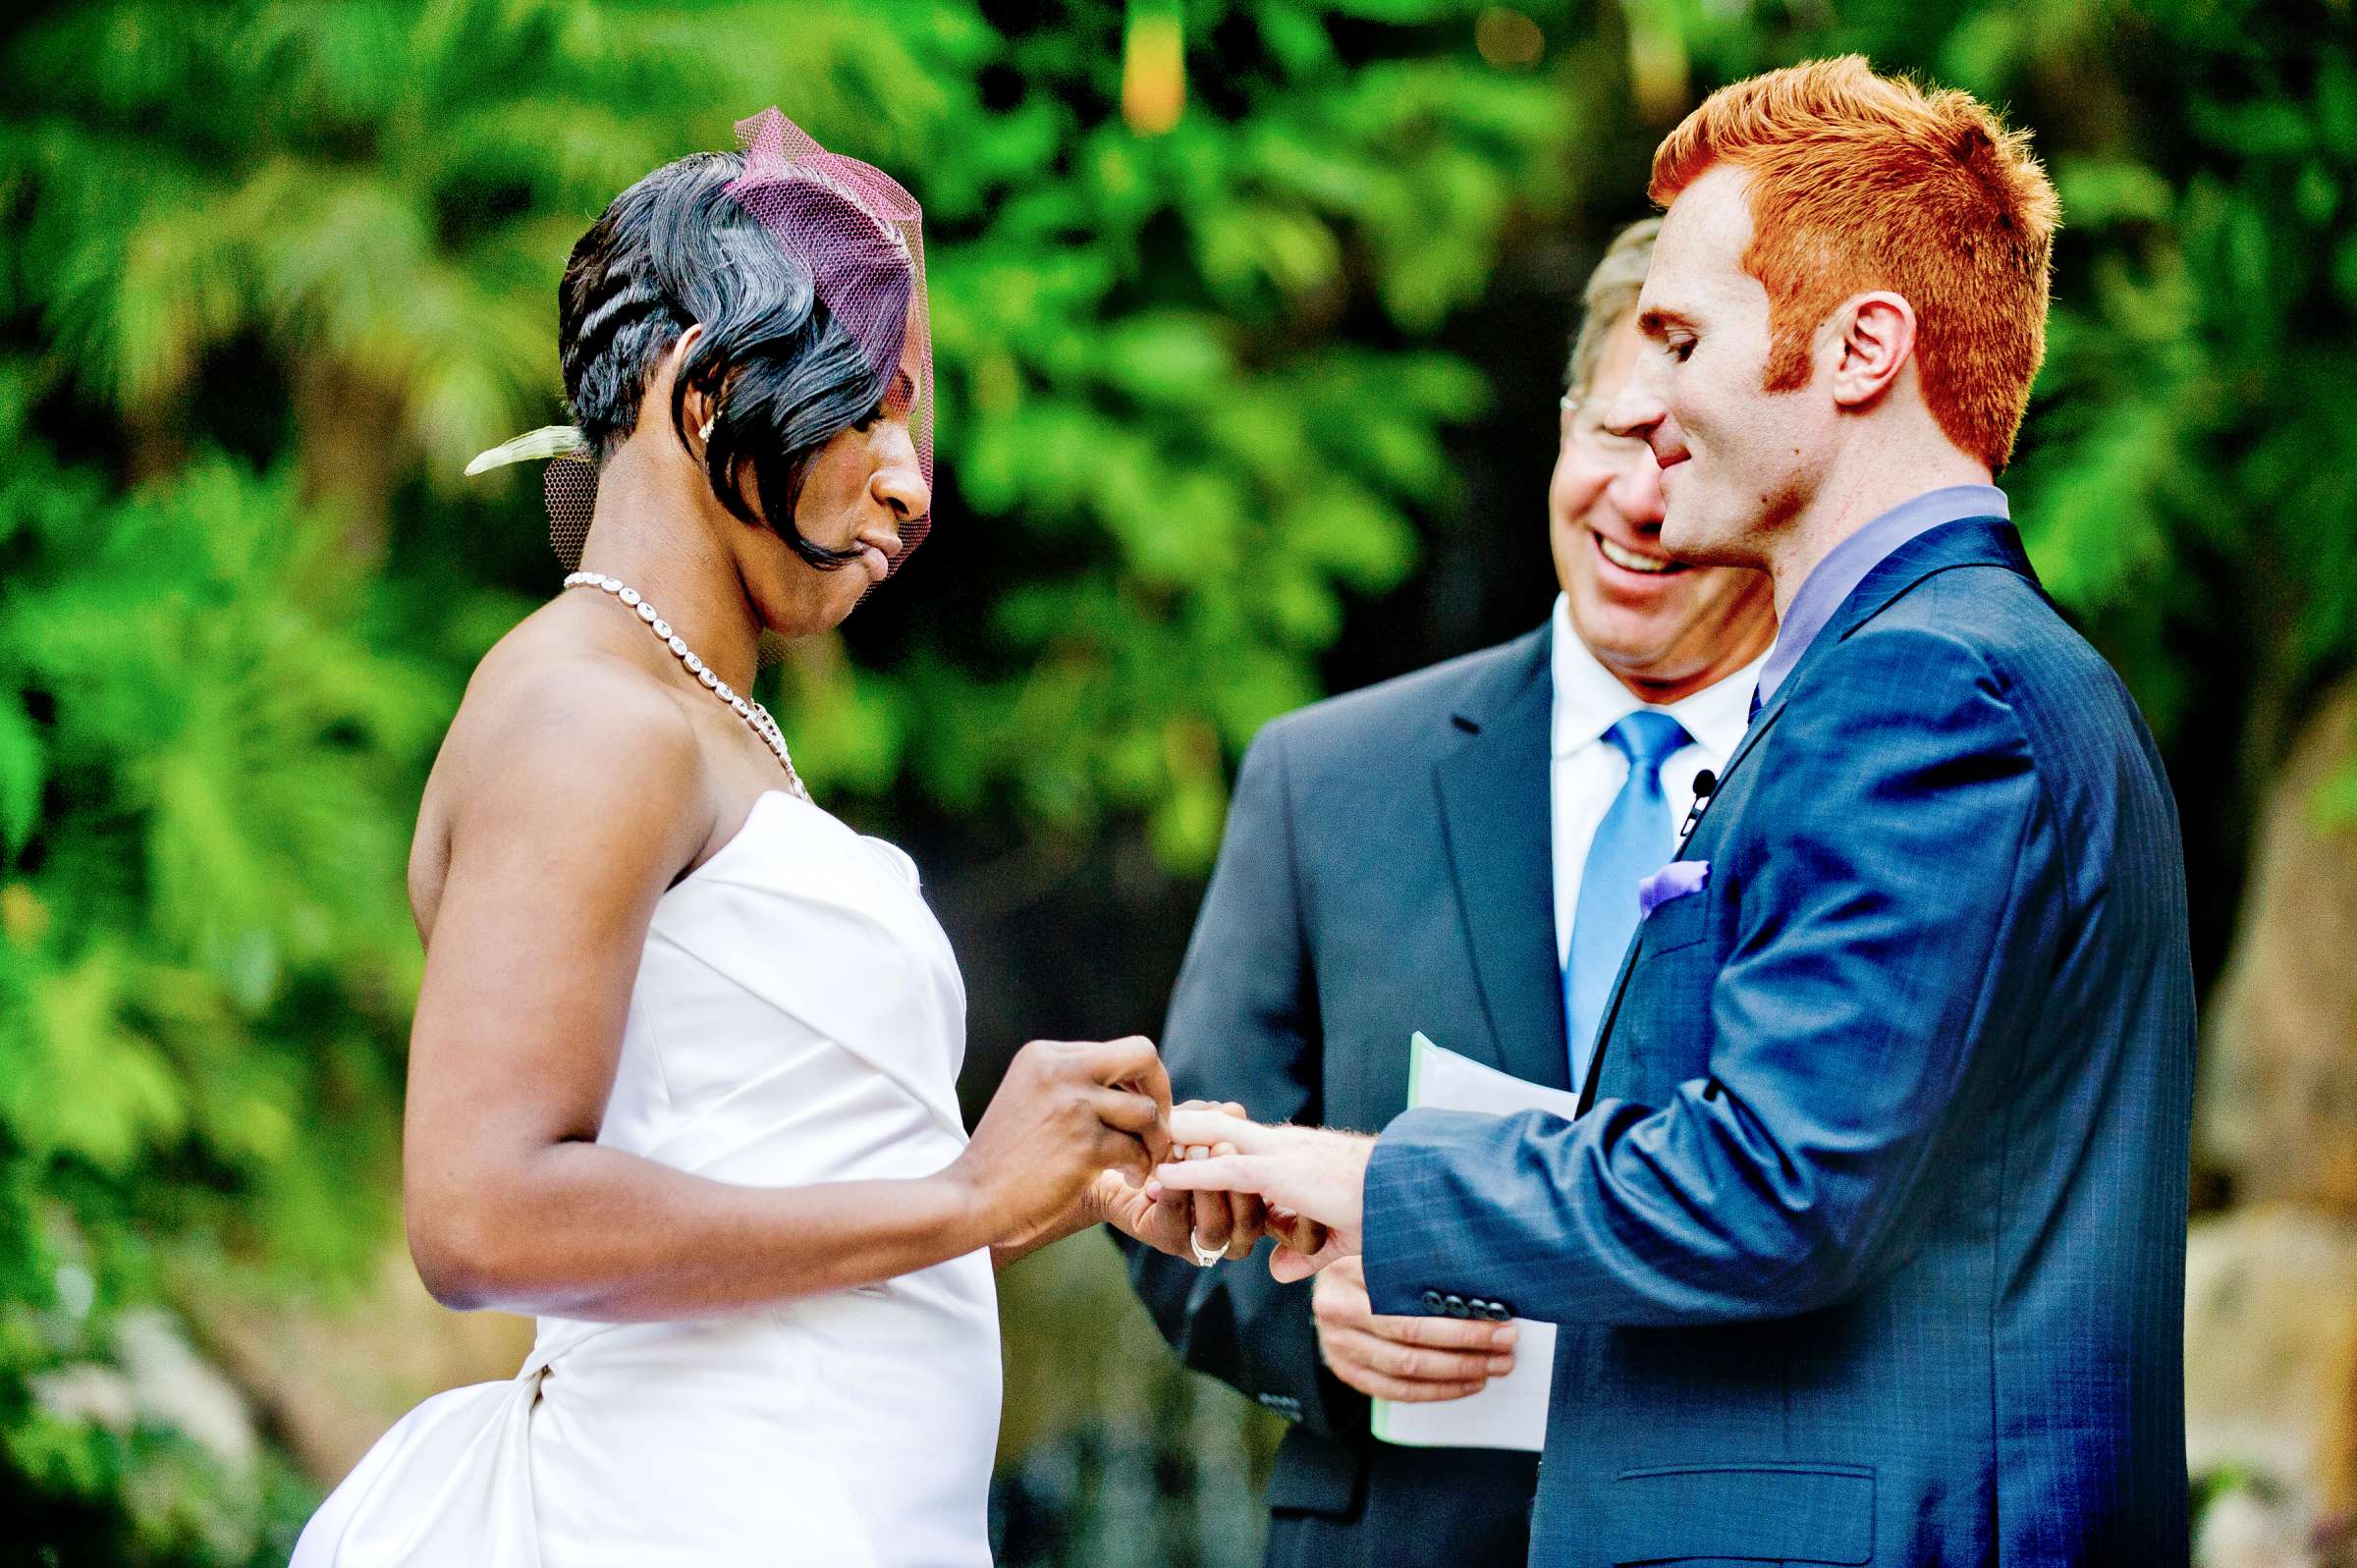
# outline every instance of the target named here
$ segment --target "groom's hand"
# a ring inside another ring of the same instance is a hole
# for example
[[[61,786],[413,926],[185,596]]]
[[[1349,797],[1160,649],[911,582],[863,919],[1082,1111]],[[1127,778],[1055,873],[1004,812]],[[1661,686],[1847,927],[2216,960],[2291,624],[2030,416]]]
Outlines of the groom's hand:
[[[1101,1218],[1133,1238],[1164,1253],[1201,1263],[1205,1255],[1218,1254],[1232,1260],[1247,1257],[1266,1229],[1266,1214],[1258,1199],[1248,1194],[1218,1191],[1183,1193],[1163,1190],[1159,1184],[1130,1182],[1121,1171],[1103,1171],[1091,1190],[1090,1200]],[[1174,1115],[1210,1114],[1227,1118],[1219,1124],[1225,1129],[1249,1124],[1241,1105],[1192,1100],[1175,1108]],[[1201,1160],[1234,1155],[1239,1151],[1224,1139],[1212,1145],[1168,1145],[1167,1159]]]
[[[1171,1139],[1178,1146],[1230,1142],[1239,1153],[1161,1164],[1155,1174],[1155,1187],[1162,1192],[1237,1192],[1255,1195],[1271,1208],[1287,1210],[1328,1227],[1324,1245],[1311,1257],[1287,1246],[1271,1256],[1271,1272],[1282,1281],[1303,1278],[1341,1257],[1360,1252],[1364,1172],[1375,1146],[1373,1137],[1323,1129],[1239,1122],[1217,1111],[1182,1110],[1172,1113]]]
[[[1440,1318],[1384,1316],[1372,1313],[1360,1256],[1341,1258],[1317,1274],[1313,1295],[1313,1316],[1323,1360],[1343,1383],[1370,1396],[1398,1402],[1436,1402],[1460,1398],[1482,1390],[1489,1379],[1511,1373],[1516,1330],[1512,1325]]]

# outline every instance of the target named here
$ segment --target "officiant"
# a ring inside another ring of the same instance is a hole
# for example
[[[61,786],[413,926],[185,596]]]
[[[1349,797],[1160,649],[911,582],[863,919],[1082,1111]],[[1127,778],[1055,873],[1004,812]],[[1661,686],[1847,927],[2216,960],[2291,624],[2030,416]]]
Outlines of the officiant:
[[[1777,630],[1768,578],[1748,570],[1672,563],[1661,549],[1662,478],[1646,443],[1607,431],[1601,418],[1646,348],[1632,319],[1659,220],[1622,231],[1586,283],[1546,510],[1559,593],[1547,622],[1509,642],[1302,710],[1267,726],[1244,756],[1222,848],[1173,998],[1162,1044],[1177,1097],[1239,1102],[1250,1117],[1378,1131],[1410,1104],[1410,1034],[1543,1088],[1578,1084],[1610,986],[1637,921],[1636,881],[1668,861],[1700,773],[1721,766],[1742,733],[1759,665]],[[1133,1284],[1186,1365],[1222,1379],[1290,1422],[1270,1484],[1269,1568],[1523,1562],[1538,1446],[1490,1386],[1517,1370],[1511,1303],[1446,1300],[1440,1316],[1372,1316],[1356,1257],[1283,1286],[1256,1261],[1190,1264],[1132,1248]],[[1549,1375],[1535,1357],[1517,1381]]]

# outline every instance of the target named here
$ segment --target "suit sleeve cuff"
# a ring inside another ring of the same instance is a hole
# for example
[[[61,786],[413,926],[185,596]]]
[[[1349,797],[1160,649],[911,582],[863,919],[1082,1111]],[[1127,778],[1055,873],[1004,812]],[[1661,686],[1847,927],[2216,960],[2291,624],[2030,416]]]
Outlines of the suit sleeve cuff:
[[[1448,1304],[1453,1296],[1461,1298],[1462,1245],[1471,1218],[1444,1196],[1454,1190],[1453,1184],[1432,1182],[1429,1172],[1469,1136],[1494,1127],[1496,1118],[1471,1112],[1426,1108],[1408,1110],[1391,1122],[1378,1141],[1365,1172],[1362,1217],[1364,1272],[1373,1312],[1382,1315],[1416,1316],[1451,1315]]]
[[[1259,1314],[1251,1331],[1239,1335],[1243,1378],[1238,1388],[1261,1407],[1330,1436],[1343,1425],[1331,1396],[1343,1390],[1325,1373],[1310,1306],[1310,1285],[1304,1282],[1277,1289]],[[1227,1270],[1266,1269],[1265,1257],[1258,1251],[1252,1258],[1219,1266]]]

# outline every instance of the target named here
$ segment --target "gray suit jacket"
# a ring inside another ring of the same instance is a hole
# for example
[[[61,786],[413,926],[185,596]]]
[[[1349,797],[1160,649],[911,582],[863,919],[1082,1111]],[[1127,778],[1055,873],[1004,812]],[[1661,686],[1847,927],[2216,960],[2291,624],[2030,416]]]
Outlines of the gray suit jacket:
[[[1244,757],[1221,853],[1174,996],[1162,1045],[1178,1096],[1241,1101],[1253,1116],[1377,1131],[1404,1108],[1411,1031],[1532,1081],[1567,1088],[1561,980],[1555,952],[1548,740],[1553,698],[1546,626],[1513,641],[1299,711],[1268,725]],[[1280,1287],[1269,1278],[1261,1256],[1209,1270],[1130,1248],[1136,1288],[1182,1359],[1295,1422],[1280,1453],[1268,1499],[1274,1508],[1342,1513],[1360,1506],[1368,1461],[1367,1402],[1321,1368],[1305,1283]],[[1448,1484],[1506,1487],[1517,1518],[1532,1488],[1528,1464],[1507,1462]]]

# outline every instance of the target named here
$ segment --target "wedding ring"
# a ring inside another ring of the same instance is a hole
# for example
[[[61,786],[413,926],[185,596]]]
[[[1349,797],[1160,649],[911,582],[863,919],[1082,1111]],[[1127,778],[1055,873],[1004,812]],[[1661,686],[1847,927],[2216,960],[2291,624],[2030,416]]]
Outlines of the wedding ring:
[[[1226,1255],[1225,1247],[1207,1248],[1197,1240],[1190,1229],[1188,1241],[1197,1268],[1208,1268],[1222,1261]]]

